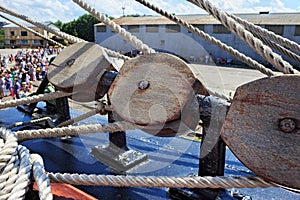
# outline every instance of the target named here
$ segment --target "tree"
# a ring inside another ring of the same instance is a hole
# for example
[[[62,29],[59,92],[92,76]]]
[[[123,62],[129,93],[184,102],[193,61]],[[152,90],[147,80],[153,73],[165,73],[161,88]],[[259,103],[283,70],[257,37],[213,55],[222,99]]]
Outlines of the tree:
[[[56,26],[60,28],[60,30],[71,35],[78,37],[87,41],[93,42],[95,41],[94,34],[94,24],[99,23],[99,20],[89,14],[84,14],[77,19],[70,22],[64,23],[58,20],[58,21],[54,23]],[[113,17],[110,17],[110,19],[113,19]]]
[[[0,30],[0,48],[4,48],[5,41],[4,34],[4,30],[2,27]]]

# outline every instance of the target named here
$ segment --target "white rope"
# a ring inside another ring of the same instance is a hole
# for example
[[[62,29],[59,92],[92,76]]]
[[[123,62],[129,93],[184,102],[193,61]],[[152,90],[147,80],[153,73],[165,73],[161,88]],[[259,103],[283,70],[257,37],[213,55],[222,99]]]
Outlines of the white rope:
[[[17,139],[15,135],[10,132],[0,128],[1,136],[1,143],[0,160],[1,164],[0,181],[1,179],[0,186],[0,199],[5,199],[14,200],[23,199],[28,188],[30,181],[30,169],[31,171],[29,156],[29,152],[26,148],[22,146],[17,144]]]
[[[26,16],[22,15],[21,15],[6,8],[0,5],[0,11],[4,12],[8,14],[21,19],[35,25],[36,26],[48,31],[72,43],[82,42],[86,41],[81,39],[58,30],[52,28],[44,24],[38,22]],[[102,47],[106,52],[107,54],[111,56],[120,58],[124,60],[129,60],[130,58],[119,53],[108,49],[103,47]]]
[[[295,51],[300,52],[300,45],[295,42],[281,36],[274,33],[273,32],[263,28],[245,20],[244,20],[237,16],[228,14],[228,15],[241,24],[249,31],[253,32],[266,37],[275,42],[279,44]]]
[[[1,17],[15,24],[20,27],[25,29],[30,32],[33,33],[38,36],[51,42],[52,43],[64,48],[65,48],[65,46],[61,44],[60,43],[53,40],[43,35],[38,32],[34,31],[34,30],[27,27],[15,21],[4,16],[0,14],[0,18]]]
[[[120,26],[112,21],[107,17],[104,14],[100,13],[95,9],[83,1],[81,0],[73,0],[73,2],[74,2],[87,11],[99,20],[105,24],[112,30],[117,33],[124,39],[139,50],[143,52],[145,54],[155,53],[155,50],[151,48],[147,45],[145,44],[135,36],[130,33]]]
[[[236,176],[222,177],[213,177],[209,176],[203,177],[199,176],[189,177],[177,177],[155,176],[129,176],[99,175],[73,174],[63,173],[65,174],[57,173],[49,173],[48,176],[52,182],[62,183],[66,183],[74,185],[84,185],[103,186],[126,187],[157,187],[180,188],[254,188],[261,187],[259,188],[275,187],[275,185],[255,176],[249,177]]]
[[[276,50],[280,53],[287,56],[295,61],[300,63],[300,56],[289,50],[270,40],[254,32],[252,34],[263,42],[263,43]]]
[[[0,102],[0,109],[8,108],[9,107],[13,107],[25,104],[34,103],[41,101],[51,100],[55,99],[72,95],[72,93],[54,92],[53,93],[49,93],[41,94],[33,96],[20,99],[13,100],[2,102]]]
[[[34,179],[36,182],[38,187],[39,195],[40,199],[45,200],[52,200],[53,198],[52,192],[50,184],[50,180],[46,174],[45,172],[44,165],[42,157],[37,154],[31,154],[30,159],[31,159],[33,174]]]
[[[73,126],[57,128],[51,128],[32,130],[27,130],[19,131],[15,132],[17,136],[19,141],[30,139],[40,138],[53,137],[72,136],[76,136],[79,134],[103,133],[110,132],[110,133],[129,130],[132,130],[140,128],[140,126],[126,122],[117,122],[113,123],[103,124],[87,125]]]
[[[242,39],[251,47],[255,50],[270,63],[279,70],[286,74],[295,74],[300,73],[292,67],[289,63],[284,60],[283,60],[281,56],[275,53],[267,46],[263,44],[260,40],[255,37],[248,31],[243,28],[243,26],[238,23],[233,19],[229,17],[226,13],[209,2],[210,1],[204,0],[186,0],[200,7],[205,10],[217,19],[225,26],[231,31],[237,35]]]
[[[261,64],[249,57],[241,53],[235,49],[230,46],[229,46],[217,39],[188,23],[182,19],[161,9],[150,3],[145,0],[135,0],[138,2],[151,9],[164,16],[178,24],[179,24],[191,32],[192,32],[200,37],[213,44],[217,46],[221,49],[231,54],[241,61],[258,70],[264,74],[271,76],[275,75],[275,73],[271,70],[265,67]]]

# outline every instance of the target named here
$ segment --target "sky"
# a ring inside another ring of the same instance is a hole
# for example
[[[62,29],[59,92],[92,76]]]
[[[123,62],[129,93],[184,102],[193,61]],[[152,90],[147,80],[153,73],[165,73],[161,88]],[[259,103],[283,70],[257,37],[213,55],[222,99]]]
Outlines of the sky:
[[[77,18],[87,12],[71,0],[0,0],[0,5],[11,10],[40,22],[49,21],[55,22],[59,20],[65,23]],[[300,0],[210,0],[214,5],[227,12],[232,13],[257,13],[261,11],[268,11],[271,13],[294,12],[300,12]],[[135,14],[144,15],[157,15],[156,13],[133,0],[86,0],[84,1],[100,12],[116,18],[122,16],[124,11],[125,15]],[[206,13],[205,11],[184,0],[149,0],[151,3],[156,5],[170,13],[174,13],[178,15],[183,14],[202,14]],[[12,18],[11,19],[15,20],[17,19],[6,14],[5,16]],[[123,11],[122,7],[125,8]]]

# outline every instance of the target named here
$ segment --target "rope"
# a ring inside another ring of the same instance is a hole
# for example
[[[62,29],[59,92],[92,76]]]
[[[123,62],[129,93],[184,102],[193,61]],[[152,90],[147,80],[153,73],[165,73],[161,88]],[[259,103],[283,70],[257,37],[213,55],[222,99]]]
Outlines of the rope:
[[[293,68],[290,64],[282,59],[281,56],[273,52],[269,47],[265,45],[258,39],[253,36],[250,32],[246,30],[239,24],[231,18],[223,11],[219,9],[209,2],[210,1],[204,0],[187,0],[190,2],[200,7],[216,18],[232,32],[236,34],[242,39],[251,47],[255,50],[264,58],[279,70],[286,74],[295,74],[299,73],[298,71]]]
[[[46,174],[45,172],[44,165],[42,157],[37,154],[31,154],[30,158],[31,160],[33,172],[33,176],[37,184],[39,193],[39,198],[43,200],[52,200],[53,198],[53,196],[51,192],[50,180]]]
[[[0,155],[0,165],[1,169],[0,178],[0,199],[8,199],[10,200],[23,199],[27,190],[27,188],[30,182],[30,169],[29,152],[24,146],[18,145],[16,136],[10,132],[3,129],[0,129],[2,140],[1,138]]]
[[[27,122],[18,122],[10,125],[5,128],[10,129],[11,129],[15,127],[27,125],[36,124],[46,121],[50,127],[54,128],[55,126],[51,118],[49,117],[43,117],[45,118],[34,119],[36,120],[31,120]]]
[[[112,107],[101,102],[99,102],[99,104],[96,109],[94,109],[88,112],[77,117],[66,121],[58,125],[57,127],[62,127],[70,125],[76,122],[80,121],[97,114],[98,113],[103,114],[107,114],[107,111],[112,111]]]
[[[50,100],[59,98],[69,96],[71,95],[71,93],[55,92],[51,93],[41,94],[30,97],[19,99],[2,102],[0,102],[0,109],[2,109],[10,107],[14,107],[20,105],[26,104],[33,103],[37,102],[42,101]]]
[[[286,55],[287,56],[295,61],[300,63],[300,56],[296,54],[274,42],[269,40],[270,39],[265,38],[260,35],[256,33],[252,33],[253,35],[259,39],[265,44],[281,53],[282,54]]]
[[[94,109],[90,111],[77,117],[66,121],[58,125],[57,127],[64,127],[70,125],[74,123],[85,119],[92,116],[97,114],[98,112],[99,114],[99,110],[98,109]]]
[[[73,2],[74,2],[87,11],[99,20],[105,24],[112,30],[117,33],[124,39],[139,50],[143,52],[145,54],[155,53],[155,50],[151,48],[136,37],[117,24],[112,21],[107,17],[103,14],[102,14],[97,11],[92,7],[83,1],[81,0],[73,0]]]
[[[50,128],[34,130],[27,130],[19,131],[15,132],[17,136],[19,141],[25,140],[28,139],[32,139],[50,137],[74,136],[76,136],[79,134],[103,133],[109,132],[111,132],[110,133],[122,131],[138,129],[140,126],[132,124],[128,122],[116,122],[114,123],[103,124],[87,125],[73,126],[57,128]]]
[[[64,48],[65,48],[65,46],[47,37],[43,35],[38,32],[34,31],[34,30],[27,27],[19,23],[15,22],[15,21],[8,18],[0,14],[1,17],[15,24],[20,27],[25,29],[30,32],[33,33],[38,36],[51,42],[52,43]]]
[[[125,176],[103,175],[70,174],[66,173],[63,174],[59,173],[49,173],[48,176],[50,178],[51,182],[66,183],[74,185],[84,185],[103,186],[126,187],[157,187],[180,188],[254,188],[259,187],[261,188],[274,187],[275,185],[266,181],[258,177],[253,176],[247,177],[236,176],[224,177],[213,177],[209,176],[203,177],[198,176],[192,177],[176,177],[154,176]]]
[[[217,46],[221,49],[231,54],[243,62],[265,74],[268,76],[272,76],[276,74],[271,70],[265,67],[261,64],[249,57],[241,53],[235,49],[229,46],[206,33],[188,23],[174,15],[167,12],[144,0],[135,0],[138,2],[164,16],[187,29],[188,31],[192,32],[200,37],[213,44]]]
[[[68,34],[61,31],[59,31],[48,26],[44,24],[38,22],[26,16],[22,15],[19,14],[1,6],[0,5],[0,10],[3,12],[21,19],[35,25],[36,26],[48,31],[72,43],[83,42],[85,42],[85,40],[83,40],[74,36]],[[108,49],[103,47],[102,47],[106,52],[109,55],[113,57],[117,57],[122,59],[125,60],[129,60],[130,58],[119,53]]]
[[[300,45],[295,42],[283,37],[265,29],[252,23],[242,19],[241,18],[234,15],[227,14],[229,16],[244,26],[247,30],[258,34],[266,37],[281,45],[291,49],[295,51],[300,52]]]

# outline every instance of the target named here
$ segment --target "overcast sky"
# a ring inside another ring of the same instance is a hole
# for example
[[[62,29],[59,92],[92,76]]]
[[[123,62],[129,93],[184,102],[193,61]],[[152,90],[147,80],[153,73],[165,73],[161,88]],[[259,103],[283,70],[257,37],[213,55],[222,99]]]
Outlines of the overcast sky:
[[[4,7],[41,22],[46,21],[51,21],[55,22],[59,20],[66,22],[73,20],[86,13],[86,11],[84,10],[71,0],[0,0],[0,5]],[[300,0],[211,0],[215,5],[224,10],[231,13],[257,13],[260,11],[269,11],[273,13],[284,12],[300,12]],[[157,15],[157,14],[133,0],[84,0],[100,12],[116,18],[122,16],[123,12],[122,7],[124,7],[125,15],[134,14],[145,15]],[[180,14],[192,14],[207,13],[199,8],[184,0],[148,0],[152,3],[171,13]]]

